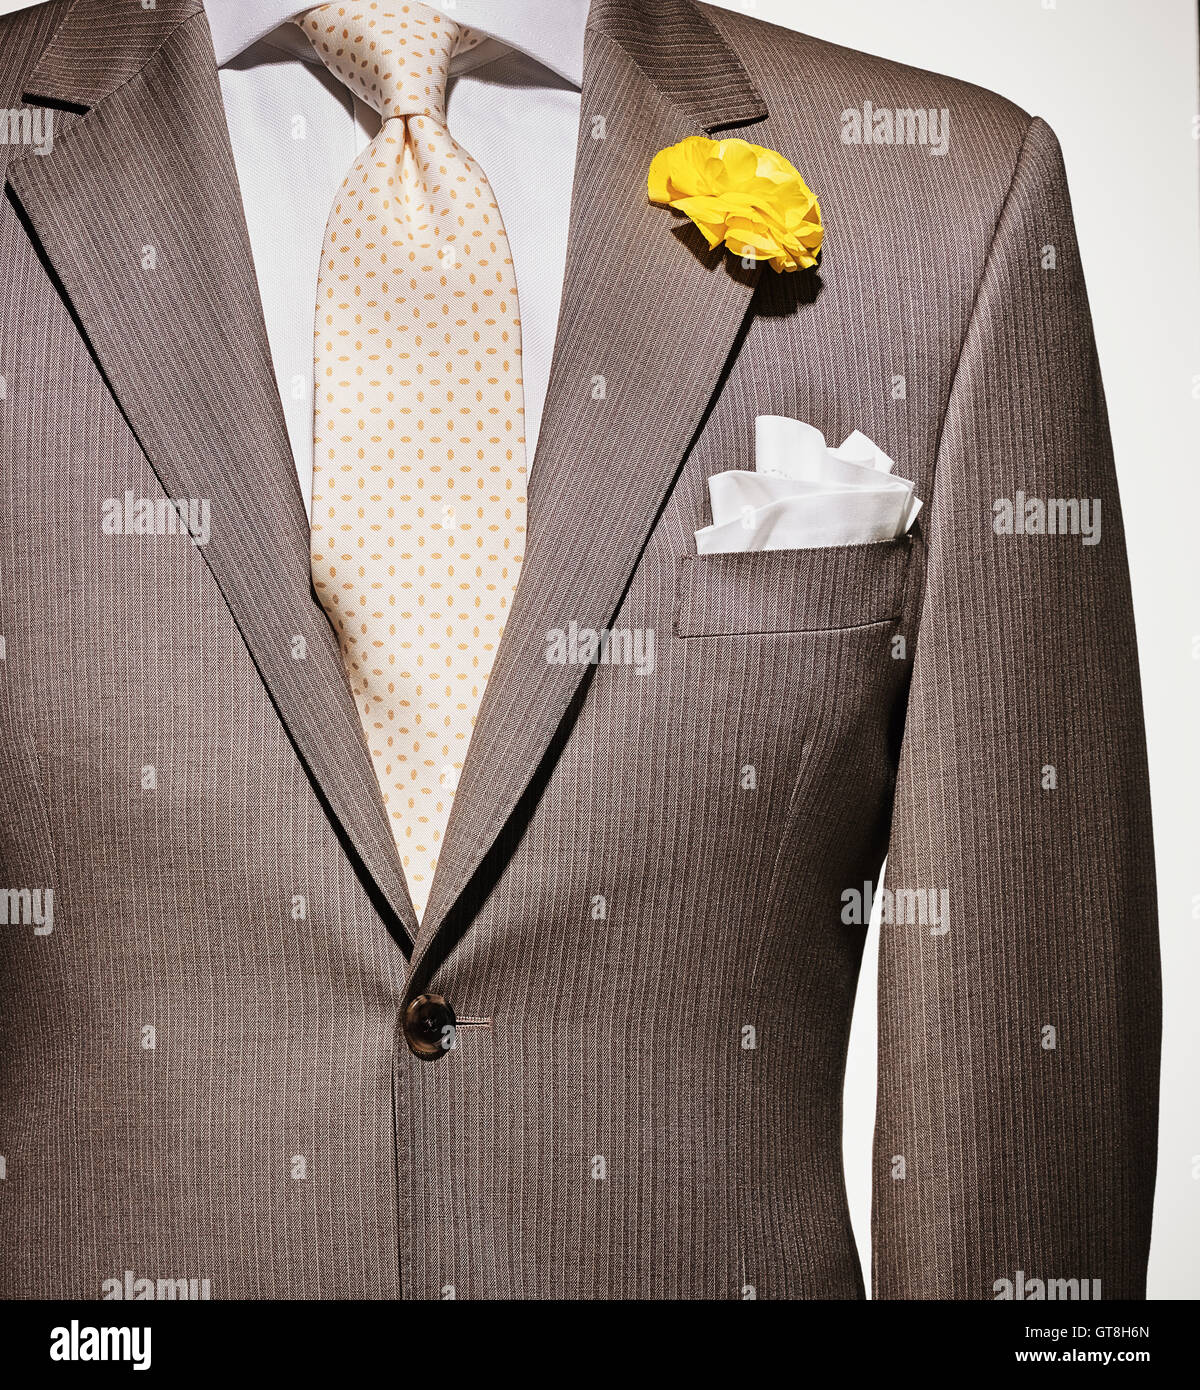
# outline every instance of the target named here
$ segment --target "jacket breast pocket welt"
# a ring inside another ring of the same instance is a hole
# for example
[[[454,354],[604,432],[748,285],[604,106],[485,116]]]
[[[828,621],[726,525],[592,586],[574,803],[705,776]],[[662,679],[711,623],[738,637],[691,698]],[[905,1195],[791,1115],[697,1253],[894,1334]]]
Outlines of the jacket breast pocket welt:
[[[857,545],[680,557],[676,581],[674,629],[678,637],[731,636],[840,630],[897,620],[902,615],[912,542],[911,534],[894,540]]]

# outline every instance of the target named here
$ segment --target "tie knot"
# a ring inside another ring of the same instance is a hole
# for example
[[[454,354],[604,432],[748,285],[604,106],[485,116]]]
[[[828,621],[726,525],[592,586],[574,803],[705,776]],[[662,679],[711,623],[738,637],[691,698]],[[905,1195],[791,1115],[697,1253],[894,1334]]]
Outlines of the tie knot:
[[[310,9],[295,19],[328,69],[385,120],[396,116],[425,115],[444,123],[447,77],[451,58],[457,50],[473,47],[483,38],[454,23],[429,5],[385,0],[380,3],[343,4],[331,3]]]

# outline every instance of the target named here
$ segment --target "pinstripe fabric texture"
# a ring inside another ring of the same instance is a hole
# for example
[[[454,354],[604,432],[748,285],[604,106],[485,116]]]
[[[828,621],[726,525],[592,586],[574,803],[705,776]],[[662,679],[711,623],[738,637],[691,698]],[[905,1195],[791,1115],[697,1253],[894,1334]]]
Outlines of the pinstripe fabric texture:
[[[306,583],[304,518],[273,385],[207,30],[195,6],[160,1],[141,65],[128,66],[136,9],[67,0],[0,21],[0,104],[67,103],[51,157],[3,147],[11,199],[0,209],[0,500],[0,857],[5,887],[55,888],[53,932],[1,926],[0,1287],[7,1297],[98,1296],[106,1277],[209,1278],[214,1297],[860,1298],[841,1167],[841,1087],[865,926],[846,919],[846,897],[887,868],[896,899],[948,902],[945,925],[884,920],[873,1278],[878,1296],[988,1298],[1005,1277],[1100,1279],[1105,1299],[1142,1295],[1149,1228],[1159,1019],[1149,809],[1128,582],[1104,408],[1061,161],[1050,130],[990,93],[682,0],[595,0],[589,23],[567,274],[547,408],[531,479],[526,563],[465,765],[429,905],[417,930],[330,630]],[[909,541],[835,552],[696,558],[710,474],[750,461],[756,413],[794,415],[839,440],[856,427],[880,443],[927,504]],[[682,136],[719,128],[785,152],[820,196],[828,240],[818,276],[743,272],[644,196],[649,157]],[[1018,495],[1103,499],[1103,537],[995,534],[992,503]],[[211,539],[105,532],[101,508],[123,495],[209,499]],[[950,110],[950,148],[843,142],[841,114],[872,106]],[[434,1062],[411,1055],[398,1032],[406,1002],[422,991],[444,994],[460,1017],[456,1047]],[[546,658],[570,625],[640,635],[642,660],[579,665]]]
[[[767,551],[717,556],[684,555],[680,560],[674,631],[678,636],[733,635],[846,628],[900,619],[909,570],[911,539],[907,536],[895,541],[821,548],[801,552]],[[788,601],[788,592],[805,594],[803,609]]]

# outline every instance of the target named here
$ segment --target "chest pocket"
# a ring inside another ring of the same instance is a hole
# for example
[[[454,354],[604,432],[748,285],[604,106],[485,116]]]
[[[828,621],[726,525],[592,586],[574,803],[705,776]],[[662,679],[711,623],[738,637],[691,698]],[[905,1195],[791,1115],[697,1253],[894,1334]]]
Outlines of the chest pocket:
[[[898,620],[902,614],[913,538],[911,534],[894,540],[858,545],[703,556],[687,555],[680,558],[676,582],[674,630],[678,637],[733,636],[839,630]]]

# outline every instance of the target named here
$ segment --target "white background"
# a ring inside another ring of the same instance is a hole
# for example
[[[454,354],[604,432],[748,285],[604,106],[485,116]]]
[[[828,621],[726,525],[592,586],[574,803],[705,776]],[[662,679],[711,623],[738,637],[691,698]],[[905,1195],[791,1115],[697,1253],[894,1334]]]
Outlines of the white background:
[[[1200,565],[1200,201],[1196,8],[1191,0],[878,0],[722,0],[725,6],[832,41],[961,78],[1000,92],[1054,127],[1064,151],[1109,405],[1130,555],[1150,753],[1163,955],[1165,1022],[1159,1168],[1149,1290],[1153,1298],[1200,1298],[1200,797],[1200,737]],[[875,923],[868,946],[850,1050],[846,1091],[845,1153],[852,1214],[868,1278],[871,1144],[875,1083]],[[20,0],[0,0],[0,13],[24,7]]]
[[[1151,1298],[1200,1297],[1200,738],[1200,565],[1200,151],[1193,127],[1199,110],[1195,0],[837,0],[723,0],[723,7],[995,90],[1048,121],[1063,147],[1108,400],[1129,550],[1143,680],[1152,785],[1163,960],[1165,1017],[1160,1152],[1149,1288]],[[870,1171],[875,1082],[876,921],[868,945],[851,1043],[846,1090],[845,1157],[853,1220],[869,1280]]]

